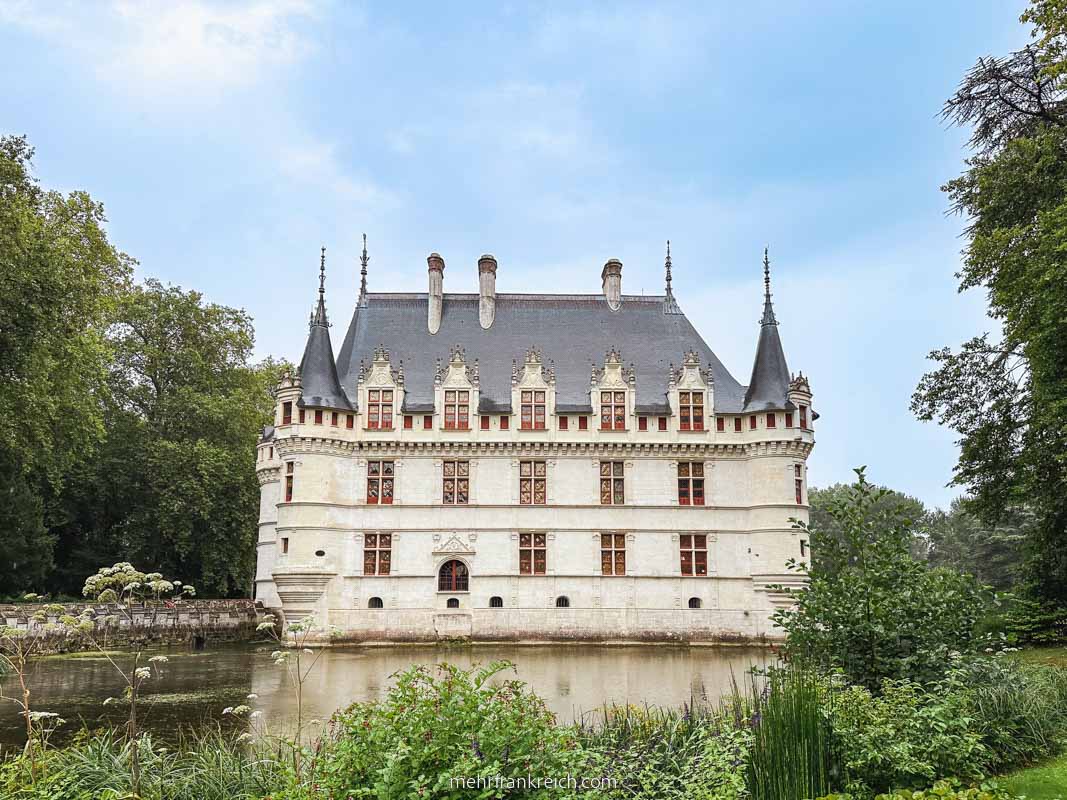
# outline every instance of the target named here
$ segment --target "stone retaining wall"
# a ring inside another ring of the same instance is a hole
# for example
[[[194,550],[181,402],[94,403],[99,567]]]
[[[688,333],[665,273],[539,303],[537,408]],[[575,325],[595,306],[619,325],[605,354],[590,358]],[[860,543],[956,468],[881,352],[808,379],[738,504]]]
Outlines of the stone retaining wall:
[[[166,601],[129,605],[125,610],[116,604],[96,603],[63,603],[64,613],[77,617],[88,607],[93,609],[96,622],[94,637],[105,648],[122,648],[136,642],[153,646],[189,645],[197,648],[220,642],[247,641],[255,636],[256,626],[264,613],[261,605],[251,600],[194,600]],[[15,604],[0,604],[0,625],[25,630],[40,630],[45,637],[44,648],[45,652],[72,652],[94,648],[84,638],[57,625],[58,617],[52,616],[44,623],[33,618],[47,604],[35,603]]]

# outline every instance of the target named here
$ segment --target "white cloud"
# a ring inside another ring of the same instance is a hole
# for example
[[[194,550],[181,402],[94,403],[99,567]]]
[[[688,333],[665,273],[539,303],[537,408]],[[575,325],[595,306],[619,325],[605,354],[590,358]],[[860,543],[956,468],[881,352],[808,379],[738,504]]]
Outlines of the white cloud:
[[[137,2],[114,0],[107,4],[47,4],[8,0],[0,0],[0,21],[25,29],[63,49],[72,50],[109,85],[146,97],[160,95],[169,98],[188,92],[210,95],[258,81],[268,69],[293,65],[314,51],[314,41],[301,28],[301,24],[318,16],[317,0],[249,0],[241,3],[218,4],[196,0],[181,2]]]

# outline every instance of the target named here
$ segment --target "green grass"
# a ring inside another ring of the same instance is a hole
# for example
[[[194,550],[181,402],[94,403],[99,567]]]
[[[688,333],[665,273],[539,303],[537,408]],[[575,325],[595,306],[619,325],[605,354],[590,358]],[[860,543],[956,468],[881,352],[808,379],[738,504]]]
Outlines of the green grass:
[[[1057,800],[1057,798],[1067,798],[1067,754],[1041,765],[1024,769],[1002,778],[998,782],[1012,794],[1025,796],[1029,800]]]
[[[1067,646],[1061,646],[1057,647],[1050,647],[1030,648],[1020,651],[1018,655],[1023,661],[1067,668]]]

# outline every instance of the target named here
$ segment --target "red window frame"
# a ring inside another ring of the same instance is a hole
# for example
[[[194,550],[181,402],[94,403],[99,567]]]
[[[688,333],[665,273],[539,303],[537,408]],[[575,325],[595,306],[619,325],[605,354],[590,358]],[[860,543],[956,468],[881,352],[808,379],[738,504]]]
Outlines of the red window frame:
[[[364,575],[389,575],[391,567],[391,534],[375,534],[369,533],[364,535]]]
[[[558,417],[558,430],[569,430],[569,417],[565,416]]]
[[[642,416],[638,418],[638,427],[639,431],[647,431],[648,427],[648,421],[647,417]]]
[[[579,430],[588,430],[588,416],[578,416],[578,426]]]
[[[404,429],[413,429],[413,415],[404,415],[404,419],[403,424]]]
[[[803,476],[802,467],[799,463],[794,466],[794,477],[795,499],[797,505],[803,505]]]
[[[749,419],[750,423],[750,430],[755,430],[757,427],[757,415],[750,415]]]
[[[480,420],[480,430],[490,430],[490,415],[481,415]]]
[[[625,534],[619,533],[601,533],[601,557],[602,575],[611,576],[622,576],[626,574],[626,549]]]
[[[509,430],[509,417],[505,415],[501,415],[499,419],[499,426],[500,430]]]
[[[785,428],[793,428],[793,412],[785,412]]]
[[[807,406],[803,405],[799,406],[800,427],[803,431],[808,429],[808,421]]]
[[[354,414],[346,414],[346,429],[354,429]]]
[[[600,501],[602,505],[610,505],[625,504],[624,461],[600,461]]]
[[[542,390],[522,390],[520,394],[520,430],[544,430],[546,425],[546,392]]]
[[[540,460],[528,460],[519,462],[520,472],[519,503],[523,505],[545,505],[547,501],[547,462]]]
[[[423,418],[423,430],[432,430],[433,426],[433,415],[425,415]]]
[[[287,401],[282,404],[282,425],[288,425],[292,424],[292,401]]]
[[[768,429],[772,429],[776,428],[776,414],[772,413],[767,413],[766,418],[766,426]]]
[[[668,421],[666,417],[658,417],[658,429],[661,433],[667,431],[668,427]]]
[[[298,415],[298,419],[299,423],[304,423],[305,421],[305,409],[299,409]]]
[[[366,504],[392,504],[395,492],[395,463],[390,460],[372,460],[368,462]]]
[[[466,564],[456,559],[443,563],[439,570],[438,592],[469,592],[469,574]]]
[[[734,418],[734,432],[742,432],[742,420],[740,416]]]
[[[393,430],[393,389],[370,389],[368,391],[367,430]]]
[[[339,427],[340,416],[338,412],[332,412],[331,417],[331,426],[335,427]]]
[[[725,418],[719,415],[716,419],[716,428],[717,432],[725,432]]]
[[[323,423],[323,410],[315,410],[314,415],[314,424],[319,425]]]
[[[443,461],[443,470],[442,503],[446,505],[469,505],[470,474],[470,462],[466,460],[450,460]]]
[[[679,539],[681,575],[699,577],[708,576],[707,534],[680,534]]]
[[[601,430],[626,430],[626,391],[601,391],[600,396]]]
[[[547,570],[547,535],[543,533],[519,533],[519,573],[527,575],[545,575]]]
[[[449,430],[469,430],[469,406],[470,392],[466,390],[445,390],[444,395],[444,429]]]
[[[680,422],[680,431],[704,431],[704,392],[680,391],[679,396]]]
[[[295,474],[295,463],[290,461],[286,465],[285,499],[285,502],[291,502],[293,497],[294,482]]]
[[[677,467],[678,499],[679,505],[705,505],[705,476],[704,463],[697,461],[679,461]]]

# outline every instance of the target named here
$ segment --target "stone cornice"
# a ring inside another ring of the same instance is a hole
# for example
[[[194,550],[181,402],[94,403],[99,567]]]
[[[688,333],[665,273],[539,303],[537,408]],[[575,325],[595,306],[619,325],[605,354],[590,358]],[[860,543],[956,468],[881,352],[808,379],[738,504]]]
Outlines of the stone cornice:
[[[780,440],[743,443],[683,442],[562,442],[530,441],[487,442],[471,441],[416,441],[412,442],[390,441],[367,441],[353,442],[327,438],[293,437],[278,439],[275,443],[279,457],[303,454],[324,454],[342,456],[368,455],[401,457],[406,456],[503,456],[600,457],[708,457],[741,459],[768,456],[789,456],[803,459],[807,457],[813,446],[813,442],[800,440]],[[260,479],[261,484],[278,478],[279,467],[259,470],[275,472],[273,479]]]
[[[280,466],[266,466],[258,467],[256,471],[257,479],[260,486],[279,481],[281,470]]]

